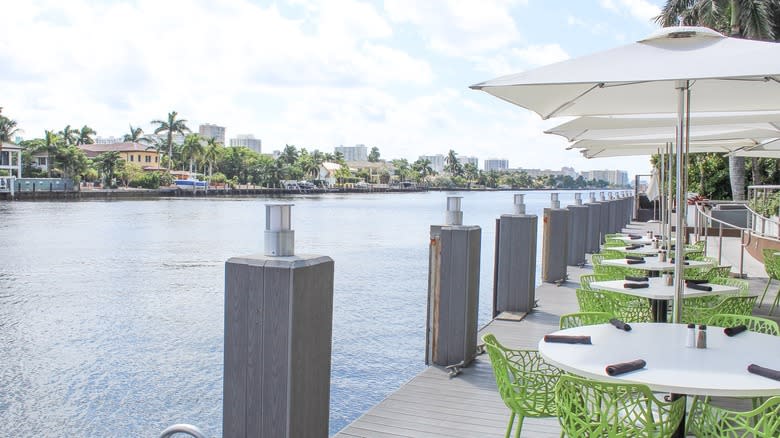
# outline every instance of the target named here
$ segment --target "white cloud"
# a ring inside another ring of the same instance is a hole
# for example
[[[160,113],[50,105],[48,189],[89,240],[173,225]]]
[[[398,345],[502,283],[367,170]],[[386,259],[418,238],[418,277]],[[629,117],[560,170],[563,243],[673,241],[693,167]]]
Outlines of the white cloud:
[[[585,30],[594,35],[602,35],[608,32],[608,28],[604,23],[587,21],[581,18],[569,15],[567,18],[567,25],[577,27]]]
[[[602,8],[610,10],[617,13],[626,13],[631,16],[642,21],[647,22],[652,21],[652,18],[660,14],[661,9],[657,5],[653,4],[646,0],[600,0],[600,4]]]
[[[546,44],[544,45],[532,45],[521,48],[513,48],[493,56],[473,56],[468,59],[474,64],[476,70],[482,71],[494,76],[500,76],[519,72],[527,69],[530,67],[545,65],[569,59],[568,53],[558,44]]]
[[[450,56],[468,56],[486,51],[502,49],[515,43],[521,38],[511,14],[511,8],[522,2],[510,0],[485,0],[477,2],[465,0],[443,2],[408,0],[385,0],[384,5],[385,12],[393,22],[414,24],[425,37],[430,48]]]

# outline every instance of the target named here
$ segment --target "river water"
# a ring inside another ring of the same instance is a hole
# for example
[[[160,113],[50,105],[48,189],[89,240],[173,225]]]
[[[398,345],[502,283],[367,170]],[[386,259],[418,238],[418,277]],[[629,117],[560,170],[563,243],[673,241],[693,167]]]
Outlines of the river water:
[[[443,223],[447,195],[463,196],[464,224],[482,226],[482,251],[480,293],[480,325],[490,321],[495,218],[512,211],[512,192],[421,193],[304,195],[282,198],[200,199],[58,202],[0,202],[0,437],[45,436],[157,436],[162,429],[176,422],[199,425],[208,436],[221,437],[224,262],[230,257],[263,251],[264,203],[292,201],[297,252],[327,255],[335,260],[335,282],[330,427],[332,435],[424,369],[429,225]],[[549,202],[548,192],[527,192],[527,213],[540,215]],[[573,193],[561,192],[562,205],[573,203]]]

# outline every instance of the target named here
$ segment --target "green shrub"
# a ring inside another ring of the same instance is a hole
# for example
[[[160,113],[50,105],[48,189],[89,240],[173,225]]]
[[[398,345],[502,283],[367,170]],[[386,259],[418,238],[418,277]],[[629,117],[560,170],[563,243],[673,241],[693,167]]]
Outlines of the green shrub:
[[[227,180],[226,176],[222,173],[217,172],[219,173],[212,174],[210,182],[216,184],[221,184],[226,182]]]
[[[160,174],[152,172],[150,173],[145,173],[129,181],[129,187],[139,187],[149,189],[158,189],[160,186]]]

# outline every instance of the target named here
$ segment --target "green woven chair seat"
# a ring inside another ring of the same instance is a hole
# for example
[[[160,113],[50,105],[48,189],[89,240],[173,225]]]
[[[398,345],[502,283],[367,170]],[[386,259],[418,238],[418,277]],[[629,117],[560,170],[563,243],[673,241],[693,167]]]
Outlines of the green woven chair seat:
[[[702,437],[749,438],[777,438],[780,434],[780,395],[770,398],[753,410],[740,412],[718,407],[706,402],[702,402],[692,407],[688,422],[688,431]]]
[[[563,375],[559,380],[555,388],[555,398],[558,406],[559,420],[565,436],[576,437],[606,437],[615,438],[668,437],[673,434],[683,417],[686,399],[682,398],[669,403],[658,400],[647,386],[637,384],[609,383],[590,380],[571,375]]]
[[[756,296],[727,296],[716,304],[712,306],[703,306],[694,304],[701,304],[701,301],[691,301],[696,298],[691,298],[685,299],[682,311],[682,316],[681,320],[683,323],[706,324],[713,315],[720,314],[743,315],[750,316],[757,298]]]
[[[490,358],[499,393],[505,404],[511,411],[510,418],[506,432],[506,438],[510,436],[516,417],[518,422],[515,436],[520,437],[524,417],[548,417],[557,416],[557,408],[554,397],[554,388],[558,379],[562,374],[561,370],[545,362],[536,350],[526,350],[510,349],[499,343],[493,334],[485,334],[482,339]]]

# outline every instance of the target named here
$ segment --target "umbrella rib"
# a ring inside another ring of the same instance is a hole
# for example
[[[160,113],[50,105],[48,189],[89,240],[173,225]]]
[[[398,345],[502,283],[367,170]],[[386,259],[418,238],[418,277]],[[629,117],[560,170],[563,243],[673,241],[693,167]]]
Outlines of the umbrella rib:
[[[603,83],[598,83],[592,86],[572,99],[564,103],[556,108],[550,113],[543,117],[544,120],[548,119],[553,116],[560,111],[567,108],[571,106],[579,99],[590,92],[597,88],[602,88],[606,85],[602,82]]]

